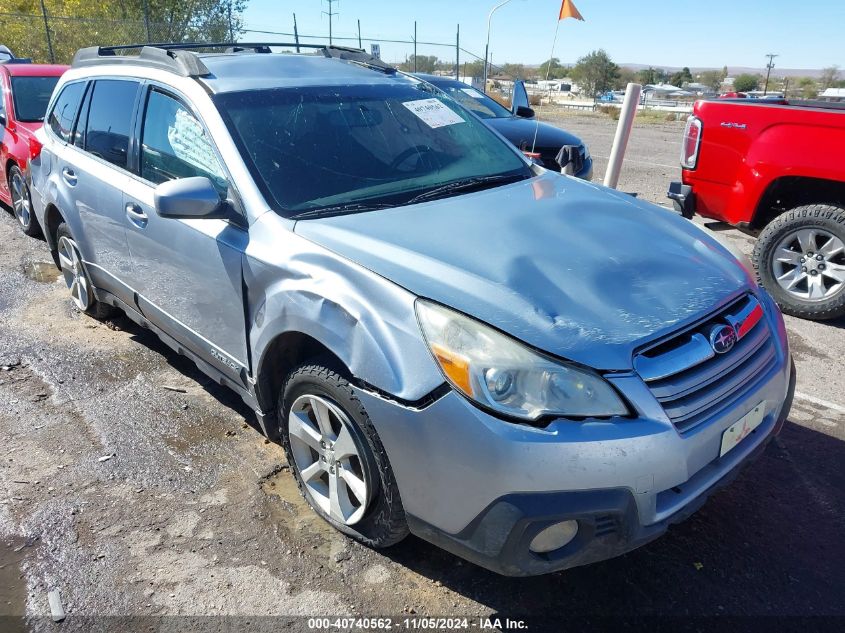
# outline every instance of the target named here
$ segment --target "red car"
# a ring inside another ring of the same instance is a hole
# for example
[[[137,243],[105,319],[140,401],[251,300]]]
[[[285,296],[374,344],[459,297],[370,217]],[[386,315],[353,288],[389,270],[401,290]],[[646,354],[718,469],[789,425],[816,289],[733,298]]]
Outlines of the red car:
[[[40,234],[40,228],[31,212],[31,202],[25,175],[29,158],[36,154],[39,148],[35,133],[41,126],[52,92],[59,78],[69,67],[61,65],[43,65],[12,57],[8,59],[0,58],[0,128],[2,135],[0,142],[0,164],[3,170],[0,180],[0,201],[11,206],[26,235],[34,236]]]
[[[845,104],[811,101],[745,99],[697,101],[686,128],[682,145],[682,181],[670,184],[669,196],[683,215],[690,218],[694,213],[727,223],[758,237],[752,260],[758,279],[787,314],[810,319],[829,319],[845,316]]]

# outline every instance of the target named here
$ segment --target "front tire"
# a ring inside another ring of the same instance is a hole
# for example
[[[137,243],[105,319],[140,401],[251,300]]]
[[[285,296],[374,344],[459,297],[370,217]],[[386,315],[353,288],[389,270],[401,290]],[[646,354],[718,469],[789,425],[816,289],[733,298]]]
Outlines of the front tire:
[[[16,164],[9,169],[8,182],[13,211],[24,234],[31,237],[37,237],[41,235],[41,229],[34,215],[29,188],[22,172]]]
[[[97,319],[104,319],[114,313],[112,306],[97,301],[93,291],[93,285],[87,273],[78,247],[66,223],[61,223],[57,230],[57,240],[58,260],[65,283],[70,291],[72,300],[79,310]]]
[[[762,231],[754,248],[753,261],[759,281],[775,299],[784,313],[803,318],[817,320],[833,319],[845,315],[845,208],[828,204],[813,204],[794,208],[777,217]]]
[[[300,366],[289,375],[278,403],[281,438],[291,471],[303,496],[316,513],[339,531],[371,547],[384,548],[397,543],[407,536],[408,528],[397,485],[384,448],[364,408],[346,379],[328,363],[312,362]]]

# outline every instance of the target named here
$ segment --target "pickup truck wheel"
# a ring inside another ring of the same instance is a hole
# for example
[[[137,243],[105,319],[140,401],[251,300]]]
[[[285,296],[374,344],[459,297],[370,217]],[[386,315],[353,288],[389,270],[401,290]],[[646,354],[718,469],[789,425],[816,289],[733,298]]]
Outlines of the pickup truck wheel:
[[[378,548],[390,546],[402,540],[409,533],[398,489],[384,448],[365,410],[346,379],[328,363],[312,362],[296,368],[288,378],[279,402],[281,440],[292,472],[301,493],[316,513],[338,530],[369,546]]]
[[[111,315],[115,309],[110,306],[97,301],[93,291],[93,287],[84,265],[80,252],[67,224],[61,223],[57,230],[57,241],[58,259],[64,281],[70,291],[72,300],[79,310],[97,319],[103,319]]]
[[[41,231],[33,212],[31,198],[28,186],[25,178],[22,172],[18,166],[14,165],[9,171],[8,180],[12,203],[12,207],[15,215],[24,233],[31,237],[37,237],[41,235]]]
[[[784,313],[803,318],[819,320],[836,318],[845,315],[845,208],[826,204],[814,204],[794,208],[779,216],[762,231],[755,246],[753,260],[759,282],[772,294]]]

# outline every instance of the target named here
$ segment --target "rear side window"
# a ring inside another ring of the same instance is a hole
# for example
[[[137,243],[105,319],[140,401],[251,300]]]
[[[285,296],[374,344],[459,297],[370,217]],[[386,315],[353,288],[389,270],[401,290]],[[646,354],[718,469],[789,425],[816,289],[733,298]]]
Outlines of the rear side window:
[[[88,152],[121,168],[127,167],[131,122],[139,83],[134,81],[114,80],[99,80],[95,82],[88,112],[85,134],[85,148]]]
[[[65,141],[69,141],[71,134],[73,125],[85,87],[85,82],[78,82],[69,84],[62,88],[61,92],[54,105],[48,118],[48,124],[52,131],[60,138]]]
[[[174,179],[201,176],[209,178],[221,194],[225,194],[228,188],[227,180],[211,143],[202,125],[182,103],[168,95],[155,90],[149,93],[143,127],[141,150],[141,176],[156,184]]]
[[[43,121],[48,104],[59,78],[55,76],[41,77],[19,76],[11,78],[11,84],[15,110],[17,120],[25,122],[38,122]]]

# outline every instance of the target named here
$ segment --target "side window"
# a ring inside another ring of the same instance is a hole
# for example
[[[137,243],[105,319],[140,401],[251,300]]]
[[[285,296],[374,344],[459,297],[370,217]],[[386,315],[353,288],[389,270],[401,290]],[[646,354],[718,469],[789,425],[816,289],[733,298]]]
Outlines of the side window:
[[[47,119],[49,126],[56,135],[65,141],[69,141],[73,125],[85,87],[85,82],[78,82],[66,85],[62,90],[53,107]]]
[[[140,175],[145,179],[157,184],[168,180],[198,176],[208,177],[223,196],[228,191],[228,182],[203,126],[184,105],[172,97],[156,90],[151,90],[148,97],[143,127],[140,162]]]
[[[85,150],[94,155],[124,169],[127,165],[132,115],[139,86],[138,82],[122,80],[97,80],[94,85],[89,107],[85,132]]]
[[[4,88],[2,84],[2,80],[0,80],[0,116],[5,118],[6,114],[5,101],[5,92]]]

